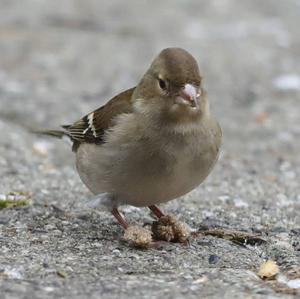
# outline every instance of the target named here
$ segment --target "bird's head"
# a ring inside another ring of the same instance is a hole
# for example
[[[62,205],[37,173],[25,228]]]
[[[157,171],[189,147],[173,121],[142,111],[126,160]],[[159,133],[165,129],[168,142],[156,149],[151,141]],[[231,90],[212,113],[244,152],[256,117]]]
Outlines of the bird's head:
[[[135,90],[133,98],[135,107],[143,113],[152,116],[157,116],[175,122],[189,122],[194,120],[200,118],[207,109],[207,105],[202,86],[202,80],[197,63],[193,56],[183,49],[179,48],[166,48],[156,57]]]

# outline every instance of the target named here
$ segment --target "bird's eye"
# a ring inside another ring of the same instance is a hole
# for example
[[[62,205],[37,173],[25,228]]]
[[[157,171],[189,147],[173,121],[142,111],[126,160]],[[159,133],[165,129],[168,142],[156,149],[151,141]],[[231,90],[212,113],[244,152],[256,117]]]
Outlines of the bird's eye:
[[[161,79],[159,79],[159,85],[162,90],[166,90],[167,88],[167,84],[165,80]]]

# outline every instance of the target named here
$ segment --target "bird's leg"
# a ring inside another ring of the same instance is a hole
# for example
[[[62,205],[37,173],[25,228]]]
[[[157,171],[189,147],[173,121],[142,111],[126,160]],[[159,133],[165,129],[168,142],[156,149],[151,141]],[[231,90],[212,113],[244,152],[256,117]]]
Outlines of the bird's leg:
[[[166,215],[155,205],[151,205],[150,207],[149,205],[149,208],[154,214],[156,216],[159,218],[163,217],[164,216]]]
[[[129,226],[126,220],[125,219],[120,213],[117,208],[113,208],[111,211],[112,215],[116,218],[118,222],[124,229],[125,231]]]

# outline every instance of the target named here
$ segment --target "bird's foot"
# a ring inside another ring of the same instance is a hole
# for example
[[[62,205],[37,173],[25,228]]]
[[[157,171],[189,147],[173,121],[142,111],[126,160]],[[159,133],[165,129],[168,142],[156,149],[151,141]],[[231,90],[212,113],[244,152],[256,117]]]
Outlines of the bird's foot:
[[[153,236],[155,240],[161,240],[169,242],[173,242],[184,243],[188,242],[188,240],[191,234],[190,228],[184,223],[177,220],[175,216],[171,215],[165,215],[161,217],[158,220],[153,222],[152,226],[152,230]]]
[[[155,244],[152,239],[152,235],[151,231],[145,228],[138,226],[128,226],[125,230],[124,235],[123,237],[124,241],[128,242],[131,246],[135,247],[144,248],[154,247]]]

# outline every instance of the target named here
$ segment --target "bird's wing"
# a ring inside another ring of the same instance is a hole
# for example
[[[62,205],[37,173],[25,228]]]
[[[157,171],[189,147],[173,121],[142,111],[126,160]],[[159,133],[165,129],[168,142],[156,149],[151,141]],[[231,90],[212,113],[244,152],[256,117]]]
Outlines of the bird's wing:
[[[88,114],[82,118],[71,125],[63,126],[67,135],[69,136],[74,143],[74,149],[76,149],[80,143],[92,143],[99,144],[103,143],[103,137],[106,130],[113,126],[113,119],[118,115],[125,113],[131,113],[132,109],[131,98],[135,87],[122,92],[113,98],[103,106]]]

